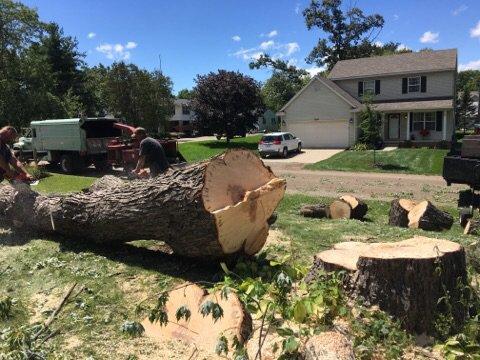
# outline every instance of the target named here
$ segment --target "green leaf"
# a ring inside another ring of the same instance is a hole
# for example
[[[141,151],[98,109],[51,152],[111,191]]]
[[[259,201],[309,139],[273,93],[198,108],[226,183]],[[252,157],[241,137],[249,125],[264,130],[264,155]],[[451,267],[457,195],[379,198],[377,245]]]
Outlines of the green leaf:
[[[294,335],[294,331],[292,329],[288,328],[277,328],[277,333],[281,336],[285,336],[283,337]]]
[[[178,322],[181,318],[184,318],[187,323],[191,316],[191,311],[184,305],[177,309],[176,314],[176,318]]]
[[[231,273],[230,272],[228,268],[224,262],[221,262],[220,265],[222,269],[227,275]]]
[[[225,336],[221,336],[216,344],[215,353],[220,356],[223,352],[226,356],[228,353],[228,341]]]
[[[300,301],[296,303],[294,307],[294,319],[298,322],[302,323],[305,319],[307,314],[307,311],[305,305],[303,301]]]
[[[299,347],[299,343],[297,339],[295,337],[291,336],[289,337],[283,341],[282,345],[284,352],[291,354],[297,351]]]

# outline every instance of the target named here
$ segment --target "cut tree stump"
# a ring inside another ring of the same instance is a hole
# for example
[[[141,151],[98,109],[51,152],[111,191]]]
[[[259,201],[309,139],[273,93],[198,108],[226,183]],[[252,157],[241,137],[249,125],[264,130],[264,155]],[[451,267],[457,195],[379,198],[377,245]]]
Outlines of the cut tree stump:
[[[346,202],[350,205],[351,209],[351,218],[353,219],[362,220],[366,214],[368,210],[368,208],[367,204],[363,201],[351,195],[345,195],[340,198],[340,199]]]
[[[346,290],[353,299],[363,299],[365,306],[376,305],[399,320],[408,332],[434,334],[437,315],[447,311],[444,301],[438,301],[445,296],[445,291],[449,292],[454,326],[461,327],[466,315],[466,308],[461,305],[462,285],[466,284],[466,264],[464,248],[458,244],[450,241],[423,237],[415,237],[410,239],[392,243],[377,243],[345,242],[334,245],[333,249],[321,252],[315,256],[313,265],[305,281],[314,281],[319,271],[329,271],[342,270],[347,272],[345,280]]]
[[[480,219],[469,219],[464,229],[464,234],[467,235],[480,235]]]
[[[306,205],[302,206],[299,212],[301,216],[312,218],[329,218],[330,216],[330,211],[329,207],[323,204],[317,204],[315,205]]]
[[[151,323],[148,318],[142,322],[146,336],[163,341],[171,339],[177,339],[196,346],[213,353],[220,337],[225,336],[231,345],[235,336],[242,345],[248,338],[252,331],[252,319],[235,293],[231,292],[226,299],[221,296],[220,292],[209,295],[207,291],[195,284],[187,283],[169,292],[169,297],[164,309],[168,317],[168,325],[162,326],[157,322]],[[200,307],[207,301],[211,301],[219,304],[223,311],[223,316],[215,322],[211,314],[204,317],[200,312]],[[183,306],[190,311],[190,317],[187,321],[184,317],[177,321],[176,316],[177,310]]]
[[[264,246],[269,230],[268,220],[285,193],[286,181],[276,177],[270,169],[251,151],[236,149],[205,161],[169,171],[161,176],[152,179],[125,181],[112,177],[102,178],[84,192],[65,195],[43,195],[33,191],[27,186],[0,186],[0,221],[28,231],[60,235],[69,239],[102,243],[116,243],[143,239],[165,241],[178,255],[201,258],[218,258],[237,253],[255,254]]]
[[[329,208],[330,212],[330,218],[333,219],[350,219],[352,215],[352,209],[350,205],[350,204],[343,200],[335,200],[330,204]]]
[[[408,227],[409,220],[408,219],[408,213],[414,208],[416,204],[414,201],[406,199],[394,199],[391,203],[389,214],[389,225],[393,226],[404,227]]]
[[[429,231],[441,231],[446,229],[450,229],[453,224],[454,220],[452,216],[448,213],[441,210],[437,208],[429,201],[424,200],[411,209],[408,215],[409,224],[408,225],[409,228],[418,228]]]

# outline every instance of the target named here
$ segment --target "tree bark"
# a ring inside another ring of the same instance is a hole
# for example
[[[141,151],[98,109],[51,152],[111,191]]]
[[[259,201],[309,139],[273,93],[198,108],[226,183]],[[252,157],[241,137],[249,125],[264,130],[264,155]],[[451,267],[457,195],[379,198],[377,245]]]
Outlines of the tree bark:
[[[329,207],[323,204],[318,204],[314,205],[304,205],[300,210],[300,215],[305,216],[303,217],[318,218],[329,218],[330,216],[330,211]]]
[[[409,220],[408,219],[408,213],[416,204],[414,201],[406,199],[394,199],[391,203],[389,214],[389,225],[393,226],[404,227],[408,227]]]
[[[343,200],[335,200],[330,204],[329,208],[330,212],[330,217],[333,219],[350,219],[352,215],[352,209],[350,205],[350,204]]]
[[[350,205],[351,209],[351,218],[353,219],[362,220],[366,214],[368,210],[368,208],[367,204],[363,201],[351,195],[345,195],[340,198],[340,199],[346,202]]]
[[[461,304],[462,288],[467,282],[465,251],[459,244],[445,240],[416,237],[395,243],[374,243],[370,244],[355,242],[337,243],[332,250],[323,251],[315,256],[314,263],[306,280],[314,282],[319,271],[333,271],[342,270],[347,272],[345,283],[348,294],[355,299],[363,299],[366,306],[378,305],[383,310],[400,320],[404,328],[410,332],[434,334],[437,315],[449,311],[444,301],[438,301],[449,293],[453,325],[460,328],[465,318],[467,309]]]
[[[439,209],[434,206],[431,202],[427,201],[422,201],[413,208],[412,208],[408,214],[408,218],[409,222],[408,227],[413,228],[418,228],[429,231],[441,231],[446,229],[450,229],[454,222],[453,218],[450,214]]]
[[[89,241],[101,243],[124,242],[142,239],[161,240],[168,244],[177,254],[189,257],[216,258],[236,253],[255,254],[264,246],[269,227],[267,221],[284,195],[286,184],[285,180],[277,178],[254,153],[244,150],[232,150],[212,159],[174,170],[170,170],[164,175],[151,179],[125,182],[111,177],[102,178],[84,192],[67,195],[41,195],[24,186],[4,186],[0,188],[0,219],[12,225],[43,233],[55,234],[80,241]]]

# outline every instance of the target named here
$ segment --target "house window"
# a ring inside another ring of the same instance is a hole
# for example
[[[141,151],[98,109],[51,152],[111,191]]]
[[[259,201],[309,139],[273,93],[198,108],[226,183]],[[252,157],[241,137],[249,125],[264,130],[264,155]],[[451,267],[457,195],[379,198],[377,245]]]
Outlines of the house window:
[[[189,125],[189,121],[182,121],[182,125]]]
[[[419,77],[409,77],[408,80],[408,91],[409,93],[414,92],[419,92],[420,90],[421,78]]]
[[[188,105],[182,104],[182,114],[185,115],[189,115],[190,113],[190,109]]]
[[[436,131],[436,116],[435,112],[428,112],[426,113],[414,113],[413,116],[413,130],[416,131],[420,131],[424,129],[432,131]]]
[[[367,94],[371,95],[375,94],[375,81],[373,80],[363,81],[363,94]]]

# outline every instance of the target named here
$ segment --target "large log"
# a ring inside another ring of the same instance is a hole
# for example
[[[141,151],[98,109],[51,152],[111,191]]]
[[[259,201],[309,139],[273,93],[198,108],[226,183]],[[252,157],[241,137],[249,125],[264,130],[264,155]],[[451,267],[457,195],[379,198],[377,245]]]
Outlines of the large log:
[[[441,300],[448,292],[454,324],[460,327],[465,317],[466,308],[461,305],[462,293],[462,286],[466,284],[466,267],[465,252],[462,246],[451,241],[421,237],[414,238],[394,243],[373,243],[347,242],[334,245],[333,249],[321,252],[315,256],[314,263],[306,280],[314,282],[319,271],[334,271],[341,270],[347,272],[345,283],[347,291],[352,298],[362,299],[367,306],[376,305],[400,320],[405,329],[412,332],[434,334],[437,315],[448,311],[449,307]]]
[[[300,210],[299,212],[301,216],[312,218],[329,218],[330,216],[330,211],[329,207],[323,204],[315,204],[313,205],[303,205]]]
[[[404,227],[408,227],[409,220],[408,219],[408,213],[414,208],[416,204],[414,201],[406,199],[394,199],[391,203],[389,214],[389,225],[393,226]]]
[[[469,219],[464,229],[464,235],[480,235],[480,220],[478,219]]]
[[[254,254],[262,248],[267,238],[269,227],[267,222],[284,195],[286,184],[285,180],[276,177],[255,154],[246,150],[232,150],[212,159],[170,171],[163,175],[152,179],[127,181],[112,178],[102,179],[84,192],[67,195],[44,195],[36,193],[25,186],[19,187],[6,186],[0,187],[0,220],[33,231],[56,234],[78,241],[89,241],[103,243],[125,242],[142,239],[161,240],[168,244],[177,254],[189,257],[216,258],[236,253]]]
[[[345,195],[340,198],[340,199],[346,202],[350,205],[351,209],[351,218],[353,219],[362,220],[366,214],[368,210],[368,206],[367,205],[364,201],[357,198],[351,195]]]
[[[339,199],[340,200],[335,200],[330,204],[329,208],[330,218],[333,219],[350,219],[352,216],[352,208],[349,203],[343,200]]]
[[[424,200],[411,209],[408,214],[408,218],[409,222],[408,227],[413,228],[418,228],[429,231],[441,231],[446,229],[450,229],[454,221],[452,216],[448,213],[441,210],[437,208],[429,201]]]

